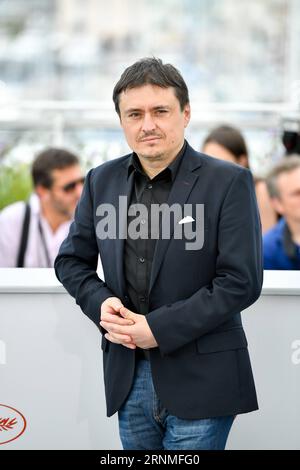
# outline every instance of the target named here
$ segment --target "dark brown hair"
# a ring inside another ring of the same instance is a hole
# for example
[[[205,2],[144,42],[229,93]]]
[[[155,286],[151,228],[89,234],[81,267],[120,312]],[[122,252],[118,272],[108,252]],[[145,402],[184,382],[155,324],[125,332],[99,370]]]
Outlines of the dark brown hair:
[[[74,154],[64,149],[58,148],[48,148],[43,151],[37,155],[32,165],[31,173],[34,186],[40,185],[50,189],[53,183],[52,172],[57,169],[61,170],[79,164],[79,158]]]
[[[120,117],[119,98],[121,93],[127,89],[130,89],[143,86],[147,84],[154,85],[164,88],[173,87],[181,109],[183,112],[185,105],[189,103],[189,96],[187,86],[179,71],[172,64],[163,64],[162,60],[154,57],[150,57],[141,59],[125,69],[113,90],[113,99],[116,111]]]
[[[228,125],[222,125],[213,129],[206,138],[203,143],[203,147],[209,143],[216,143],[223,147],[233,154],[238,163],[242,155],[248,156],[248,152],[245,140],[243,136],[240,131],[236,128]]]

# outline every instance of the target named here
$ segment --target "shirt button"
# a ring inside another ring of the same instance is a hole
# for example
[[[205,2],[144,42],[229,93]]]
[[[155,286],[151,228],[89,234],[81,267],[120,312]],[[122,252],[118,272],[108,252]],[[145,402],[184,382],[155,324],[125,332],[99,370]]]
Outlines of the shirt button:
[[[143,226],[146,222],[146,220],[145,219],[141,219],[141,223]]]
[[[146,297],[144,296],[140,296],[139,299],[141,302],[145,302],[146,301]]]
[[[152,187],[152,184],[150,184],[146,187],[149,189],[152,189],[153,185]]]
[[[140,257],[139,260],[142,264],[143,263],[145,262],[145,259],[142,257]]]

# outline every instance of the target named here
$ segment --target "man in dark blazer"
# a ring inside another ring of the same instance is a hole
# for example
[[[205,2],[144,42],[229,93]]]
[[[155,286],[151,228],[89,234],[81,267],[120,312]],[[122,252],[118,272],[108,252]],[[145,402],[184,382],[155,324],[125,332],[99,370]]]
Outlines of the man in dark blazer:
[[[260,296],[262,281],[261,229],[251,173],[240,166],[218,160],[193,150],[183,137],[190,118],[190,107],[187,87],[180,73],[171,65],[154,58],[145,58],[127,68],[114,88],[113,100],[128,143],[133,153],[105,163],[89,171],[68,237],[63,243],[55,263],[56,275],[89,318],[99,327],[102,334],[103,365],[108,417],[118,412],[120,436],[124,449],[224,449],[234,416],[257,409],[257,399],[240,312],[250,306]],[[100,252],[105,281],[99,278],[96,271]]]

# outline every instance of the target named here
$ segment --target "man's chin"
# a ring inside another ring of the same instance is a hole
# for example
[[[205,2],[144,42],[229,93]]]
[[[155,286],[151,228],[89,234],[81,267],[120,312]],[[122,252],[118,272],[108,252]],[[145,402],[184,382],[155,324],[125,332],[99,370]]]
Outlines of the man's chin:
[[[136,153],[139,155],[147,157],[148,156],[149,158],[156,157],[163,154],[163,146],[162,146],[160,141],[158,139],[157,141],[153,141],[153,143],[149,143],[137,146]]]
[[[71,210],[67,210],[67,209],[61,211],[61,215],[67,219],[73,219],[75,214],[75,208]]]
[[[145,159],[143,160],[153,161],[151,162],[158,161],[162,161],[163,159],[163,154],[161,153],[156,153],[158,154],[148,155],[143,154],[139,154],[139,157]]]
[[[160,160],[164,154],[163,149],[159,148],[153,146],[151,149],[151,147],[140,149],[135,153],[141,157],[148,160]]]

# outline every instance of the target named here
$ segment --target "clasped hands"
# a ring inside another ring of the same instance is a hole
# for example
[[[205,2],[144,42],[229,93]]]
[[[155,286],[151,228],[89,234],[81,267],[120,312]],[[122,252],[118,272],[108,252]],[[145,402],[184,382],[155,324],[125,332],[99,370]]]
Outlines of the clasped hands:
[[[110,297],[101,304],[101,318],[100,325],[108,332],[104,335],[106,339],[114,343],[119,344],[131,349],[135,349],[137,346],[143,349],[153,348],[158,346],[156,341],[149,326],[145,316],[140,314],[135,313],[124,307],[120,299],[116,297]]]

